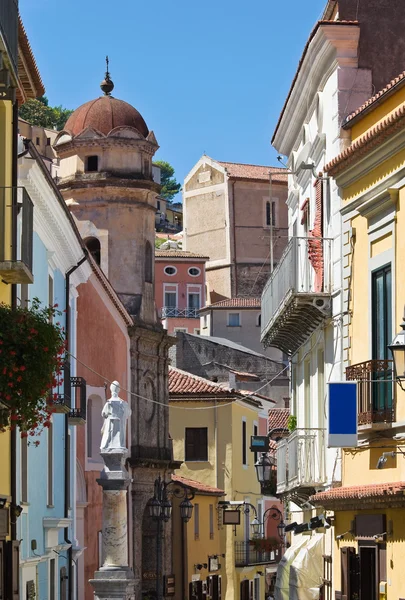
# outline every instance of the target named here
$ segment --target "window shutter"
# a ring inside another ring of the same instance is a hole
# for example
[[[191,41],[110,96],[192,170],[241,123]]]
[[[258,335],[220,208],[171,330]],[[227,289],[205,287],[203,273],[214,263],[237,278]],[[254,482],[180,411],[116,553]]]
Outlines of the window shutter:
[[[250,582],[249,580],[249,600],[254,600],[254,583],[252,579]]]
[[[351,570],[352,556],[355,555],[355,549],[351,547],[342,547],[341,550],[341,590],[342,594],[341,596],[341,600],[351,600],[350,580],[351,580],[350,574]]]
[[[6,596],[8,600],[19,600],[20,597],[19,592],[19,541],[7,541],[6,562],[5,571],[8,575],[7,579],[8,589]]]
[[[220,576],[219,575],[217,580],[218,584],[218,600],[221,600],[222,592],[222,577]]]
[[[4,562],[5,558],[5,554],[4,549],[5,543],[4,541],[0,541],[0,600],[5,600],[5,582],[4,578],[5,574]]]

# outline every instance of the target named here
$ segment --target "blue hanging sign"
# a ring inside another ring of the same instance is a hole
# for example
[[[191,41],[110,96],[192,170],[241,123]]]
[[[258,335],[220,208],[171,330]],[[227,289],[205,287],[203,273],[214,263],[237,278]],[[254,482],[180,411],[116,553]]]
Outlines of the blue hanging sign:
[[[358,417],[357,394],[357,382],[332,382],[328,383],[328,400],[329,408],[328,431],[328,447],[356,447],[358,440]]]

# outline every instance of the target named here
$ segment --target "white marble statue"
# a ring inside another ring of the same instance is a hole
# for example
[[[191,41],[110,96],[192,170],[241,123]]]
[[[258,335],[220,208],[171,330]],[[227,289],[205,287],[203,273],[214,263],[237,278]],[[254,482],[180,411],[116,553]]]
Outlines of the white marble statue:
[[[126,426],[127,420],[131,413],[131,410],[127,402],[123,401],[119,396],[120,387],[118,382],[116,380],[110,385],[111,397],[104,406],[102,412],[102,416],[105,420],[101,431],[102,435],[100,450],[121,449],[126,449]]]

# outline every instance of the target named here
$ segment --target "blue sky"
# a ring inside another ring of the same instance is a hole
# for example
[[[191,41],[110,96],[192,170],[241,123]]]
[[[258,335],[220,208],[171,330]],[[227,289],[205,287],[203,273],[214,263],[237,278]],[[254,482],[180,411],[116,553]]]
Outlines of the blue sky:
[[[315,21],[320,17],[327,0],[291,0],[287,3],[273,0],[204,0],[179,0],[147,2],[138,0],[71,0],[64,2],[49,0],[20,0],[20,10],[39,68],[50,104],[74,108],[100,94],[99,84],[104,75],[106,53],[110,58],[110,72],[115,85],[113,95],[134,105],[141,113],[161,146],[155,158],[169,161],[174,166],[177,178],[180,182],[204,152],[217,160],[258,164],[277,164],[276,153],[270,144],[270,139],[288,91],[304,46]]]

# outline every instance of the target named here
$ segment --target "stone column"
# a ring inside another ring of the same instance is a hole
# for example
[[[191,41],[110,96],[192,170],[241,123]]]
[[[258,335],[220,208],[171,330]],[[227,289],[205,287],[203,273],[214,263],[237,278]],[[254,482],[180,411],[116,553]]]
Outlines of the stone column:
[[[102,551],[102,566],[95,572],[94,577],[90,582],[94,589],[95,600],[135,600],[135,582],[134,575],[128,564],[127,499],[127,490],[130,479],[124,465],[128,452],[125,448],[107,448],[100,451],[105,466],[98,481],[103,490]]]

